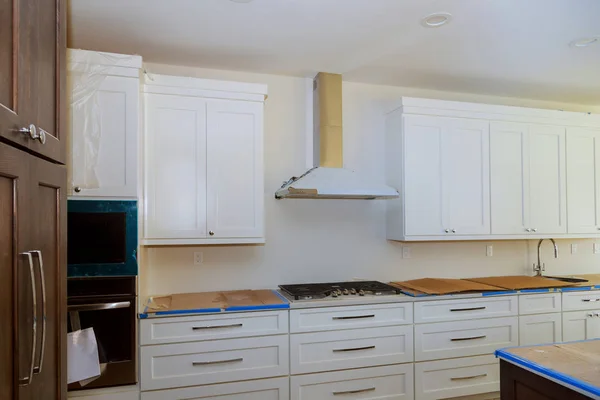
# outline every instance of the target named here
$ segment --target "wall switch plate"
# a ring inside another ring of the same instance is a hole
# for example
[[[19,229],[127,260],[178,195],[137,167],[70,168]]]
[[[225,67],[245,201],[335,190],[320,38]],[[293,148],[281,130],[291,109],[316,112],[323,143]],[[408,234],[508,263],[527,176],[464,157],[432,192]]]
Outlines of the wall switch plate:
[[[488,257],[492,257],[493,255],[493,245],[487,245],[486,248],[486,256]]]
[[[203,253],[201,252],[194,252],[194,265],[201,265],[203,262]]]
[[[403,246],[402,249],[402,257],[403,259],[407,259],[411,258],[411,248],[407,246]]]
[[[571,254],[576,254],[578,251],[578,245],[576,243],[572,243],[571,246]]]
[[[593,250],[594,254],[600,254],[600,243],[594,243],[593,246]]]

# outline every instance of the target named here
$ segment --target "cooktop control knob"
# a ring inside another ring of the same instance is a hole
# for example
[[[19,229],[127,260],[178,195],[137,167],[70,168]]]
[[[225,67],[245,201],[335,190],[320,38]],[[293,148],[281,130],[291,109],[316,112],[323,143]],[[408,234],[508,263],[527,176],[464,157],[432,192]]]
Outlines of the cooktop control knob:
[[[364,296],[365,294],[366,293],[362,290],[361,290],[358,292],[359,296]]]
[[[355,288],[351,288],[350,290],[350,294],[355,295],[357,294],[357,292]]]
[[[332,291],[331,296],[335,298],[339,296],[338,295],[337,291],[333,290],[335,291]]]
[[[344,289],[343,291],[343,295],[349,295],[349,290],[348,289]]]

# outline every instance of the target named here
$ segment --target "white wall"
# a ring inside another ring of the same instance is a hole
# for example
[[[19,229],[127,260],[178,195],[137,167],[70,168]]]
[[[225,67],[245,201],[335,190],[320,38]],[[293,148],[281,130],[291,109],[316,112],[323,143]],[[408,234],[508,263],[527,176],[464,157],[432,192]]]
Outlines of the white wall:
[[[530,273],[536,244],[525,241],[493,241],[494,257],[486,257],[486,242],[410,243],[411,259],[402,259],[402,244],[385,240],[385,201],[354,201],[274,200],[273,193],[285,180],[306,170],[306,147],[305,88],[303,78],[147,64],[149,73],[195,76],[204,78],[266,83],[270,89],[265,108],[265,150],[266,244],[261,246],[165,247],[145,248],[142,253],[141,278],[141,295],[246,288],[275,288],[278,284],[340,280],[355,278],[375,279],[384,281],[409,279],[428,276],[449,277],[465,277]],[[384,113],[402,96],[409,96],[570,110],[600,112],[600,107],[579,106],[520,99],[512,99],[345,82],[343,88],[344,158],[345,166],[365,173],[380,181],[384,179]],[[571,255],[567,249],[572,241],[560,241],[561,255],[558,261],[551,260],[551,246],[545,243],[543,254],[547,263],[547,273],[600,272],[600,255],[592,255],[592,241],[579,241],[579,254]],[[193,265],[194,251],[203,251],[204,261],[202,266]]]

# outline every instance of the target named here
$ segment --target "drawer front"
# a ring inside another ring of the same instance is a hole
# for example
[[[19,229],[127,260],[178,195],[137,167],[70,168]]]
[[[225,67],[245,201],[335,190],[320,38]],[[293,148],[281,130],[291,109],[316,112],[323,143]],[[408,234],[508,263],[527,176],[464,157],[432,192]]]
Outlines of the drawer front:
[[[255,379],[288,375],[289,371],[289,344],[287,335],[263,337],[174,344],[141,347],[140,367],[141,371],[141,390],[150,390],[228,382],[242,380]]]
[[[561,312],[562,307],[561,300],[561,293],[543,293],[541,294],[519,295],[519,314],[523,315],[538,314]]]
[[[424,361],[448,358],[490,354],[501,347],[518,346],[518,317],[501,318],[430,324],[415,325],[415,361]]]
[[[600,308],[600,291],[583,291],[581,292],[572,292],[562,293],[562,311],[588,310],[592,310]]]
[[[541,314],[522,316],[519,317],[519,345],[524,346],[546,344],[558,342],[562,342],[562,322],[561,313],[554,313],[552,314]]]
[[[480,356],[419,363],[415,364],[415,400],[435,400],[488,393],[498,391],[500,387],[500,374],[498,361],[493,355],[488,356]]]
[[[328,331],[344,329],[365,328],[370,327],[409,324],[413,323],[412,303],[403,303],[399,304],[389,304],[362,306],[333,307],[297,310],[290,310],[290,329],[291,333],[322,331]]]
[[[366,367],[409,362],[413,362],[413,325],[401,326],[347,330],[343,331],[294,334],[290,336],[290,366],[292,374],[298,374]]]
[[[220,400],[289,400],[289,379],[286,377],[279,378],[267,379],[205,386],[147,392],[142,392],[141,396],[141,400],[192,400],[213,399],[217,398]]]
[[[215,314],[210,315],[166,318],[154,318],[140,320],[140,345],[147,345],[231,338],[284,334],[288,333],[288,311],[277,311],[275,312],[260,312],[234,313],[221,315]]]
[[[391,366],[368,368],[354,370],[313,374],[291,377],[291,400],[328,400],[351,399],[412,400],[414,395],[414,389],[413,364],[405,364]]]
[[[513,316],[518,315],[518,301],[516,296],[497,296],[499,297],[481,298],[477,298],[454,300],[420,301],[415,302],[415,323],[440,322],[462,320],[468,320],[478,318],[493,318]]]

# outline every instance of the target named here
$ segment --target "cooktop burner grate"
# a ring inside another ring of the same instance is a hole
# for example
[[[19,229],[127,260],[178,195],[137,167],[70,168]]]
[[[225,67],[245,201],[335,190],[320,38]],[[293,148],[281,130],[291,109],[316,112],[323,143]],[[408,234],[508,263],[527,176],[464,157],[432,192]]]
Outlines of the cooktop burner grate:
[[[298,284],[288,285],[279,285],[280,289],[292,297],[296,300],[303,300],[320,299],[328,297],[339,297],[356,296],[373,295],[377,296],[382,295],[393,295],[401,293],[400,289],[394,287],[377,281],[350,281],[348,282],[324,283]]]

